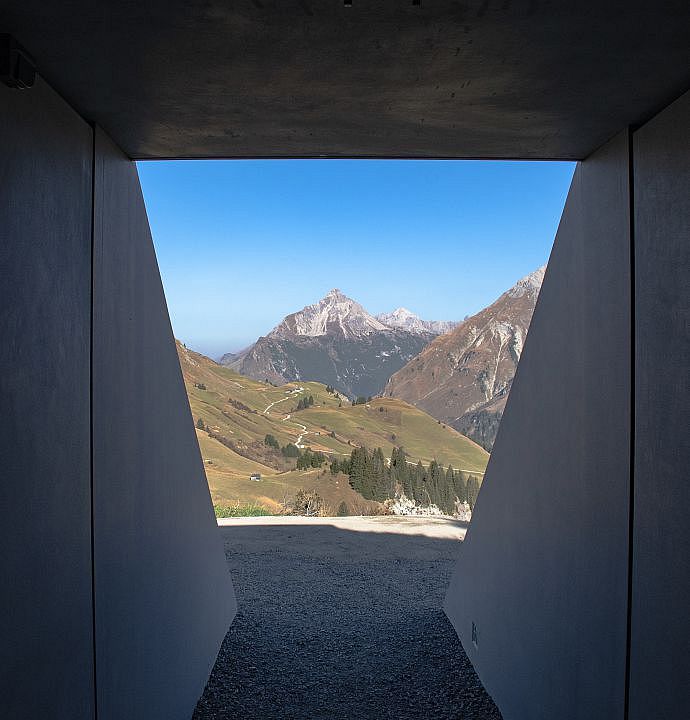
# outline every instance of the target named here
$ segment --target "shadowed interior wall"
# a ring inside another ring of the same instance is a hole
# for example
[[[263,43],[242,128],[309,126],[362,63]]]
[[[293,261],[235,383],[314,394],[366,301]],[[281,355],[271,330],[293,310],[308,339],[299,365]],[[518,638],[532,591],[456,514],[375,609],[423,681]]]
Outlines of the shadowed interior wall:
[[[235,600],[215,519],[177,356],[136,169],[102,132],[96,129],[94,265],[94,496],[96,655],[98,720],[188,720],[205,684],[223,638],[235,612]]]
[[[688,605],[690,597],[690,400],[690,177],[690,93],[686,94],[634,134],[635,296],[636,399],[632,631],[631,653],[630,718],[637,720],[649,718],[687,718],[690,706],[690,673],[688,657]]]
[[[39,78],[32,90],[14,91],[0,85],[0,394],[3,536],[0,566],[5,587],[0,595],[0,718],[17,719],[93,720],[106,718],[189,719],[234,612],[235,603],[202,466],[173,340],[134,164],[99,133],[94,181],[94,130]]]
[[[446,600],[446,610],[473,664],[506,719],[609,719],[623,716],[625,689],[629,478],[630,366],[629,139],[625,131],[577,166],[526,343],[468,534]]]
[[[17,92],[0,85],[0,445],[2,529],[0,613],[0,715],[3,719],[46,718],[78,720],[91,717],[93,703],[92,652],[89,370],[91,227],[91,129],[41,79],[30,93]]]

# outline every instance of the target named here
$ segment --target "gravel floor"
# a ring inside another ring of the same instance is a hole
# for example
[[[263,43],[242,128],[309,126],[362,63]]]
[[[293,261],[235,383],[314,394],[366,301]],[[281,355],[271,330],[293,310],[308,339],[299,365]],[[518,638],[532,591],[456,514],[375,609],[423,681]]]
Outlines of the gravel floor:
[[[492,720],[501,716],[482,687],[442,609],[442,600],[457,553],[458,540],[380,532],[361,532],[326,525],[236,526],[221,528],[238,602],[238,613],[226,637],[207,686],[194,714],[194,720],[226,718],[254,720],[318,718],[329,719],[473,719]]]

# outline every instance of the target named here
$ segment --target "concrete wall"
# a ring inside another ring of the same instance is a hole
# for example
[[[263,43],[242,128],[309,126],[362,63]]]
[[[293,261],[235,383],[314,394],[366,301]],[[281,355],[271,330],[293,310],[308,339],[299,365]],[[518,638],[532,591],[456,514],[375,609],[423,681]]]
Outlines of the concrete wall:
[[[235,612],[235,601],[211,502],[169,320],[135,165],[126,158],[101,131],[96,131],[94,277],[94,505],[98,720],[188,719],[208,677],[221,642]]]
[[[630,403],[629,138],[624,132],[577,166],[524,350],[475,511],[446,600],[446,610],[484,684],[508,720],[521,718],[609,720],[622,717],[625,696]],[[476,645],[472,638],[473,623],[476,629]]]
[[[40,80],[31,92],[12,91],[0,84],[0,503],[2,522],[0,617],[0,717],[7,719],[46,718],[77,720],[92,717],[93,699],[91,576],[91,510],[89,372],[91,232],[91,176],[92,134],[89,127]]]
[[[481,677],[506,718],[686,718],[690,704],[687,603],[690,596],[690,402],[690,92],[633,133],[630,144],[624,133],[579,165],[573,181],[525,349],[467,538],[446,601],[447,611]]]
[[[40,79],[35,89],[15,92],[0,85],[0,441],[0,504],[3,522],[0,607],[0,718],[6,719],[107,720],[172,720],[190,717],[236,607],[212,507],[175,349],[135,166],[101,133],[95,131]]]
[[[635,298],[635,446],[632,626],[630,694],[630,719],[639,720],[646,718],[687,718],[690,706],[690,663],[688,659],[688,607],[690,596],[690,354],[690,92],[634,134]]]

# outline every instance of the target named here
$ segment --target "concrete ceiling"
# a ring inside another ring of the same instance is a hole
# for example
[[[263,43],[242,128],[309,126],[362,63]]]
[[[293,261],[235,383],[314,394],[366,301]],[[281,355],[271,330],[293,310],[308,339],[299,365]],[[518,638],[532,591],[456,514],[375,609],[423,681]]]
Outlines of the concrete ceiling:
[[[398,0],[334,0],[5,0],[0,9],[0,32],[10,32],[34,55],[40,72],[84,117],[99,123],[132,158],[344,156],[582,159],[626,125],[642,122],[690,86],[690,2],[607,2],[514,0]]]

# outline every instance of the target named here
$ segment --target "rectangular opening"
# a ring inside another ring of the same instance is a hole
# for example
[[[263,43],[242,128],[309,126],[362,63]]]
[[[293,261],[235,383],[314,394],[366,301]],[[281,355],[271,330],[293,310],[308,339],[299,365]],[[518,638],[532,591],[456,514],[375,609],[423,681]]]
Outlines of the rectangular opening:
[[[440,611],[456,555],[474,511],[492,446],[523,348],[573,168],[572,164],[346,160],[140,163],[139,168],[194,425],[240,608],[194,718],[202,720],[221,712],[256,717],[319,717],[319,703],[368,708],[362,716],[375,717],[376,697],[386,697],[386,711],[393,716],[431,717],[441,696],[448,715],[460,713],[469,697],[482,720],[501,717],[489,696],[475,691],[478,683],[449,621]],[[409,676],[411,653],[449,666],[427,674],[423,660]],[[451,667],[463,667],[450,695],[443,680]],[[477,649],[479,632],[473,621],[470,640]]]
[[[397,515],[442,516],[469,521],[521,353],[573,167],[571,163],[309,160],[301,161],[197,161],[138,163],[196,431],[213,500],[219,516],[240,514]]]

